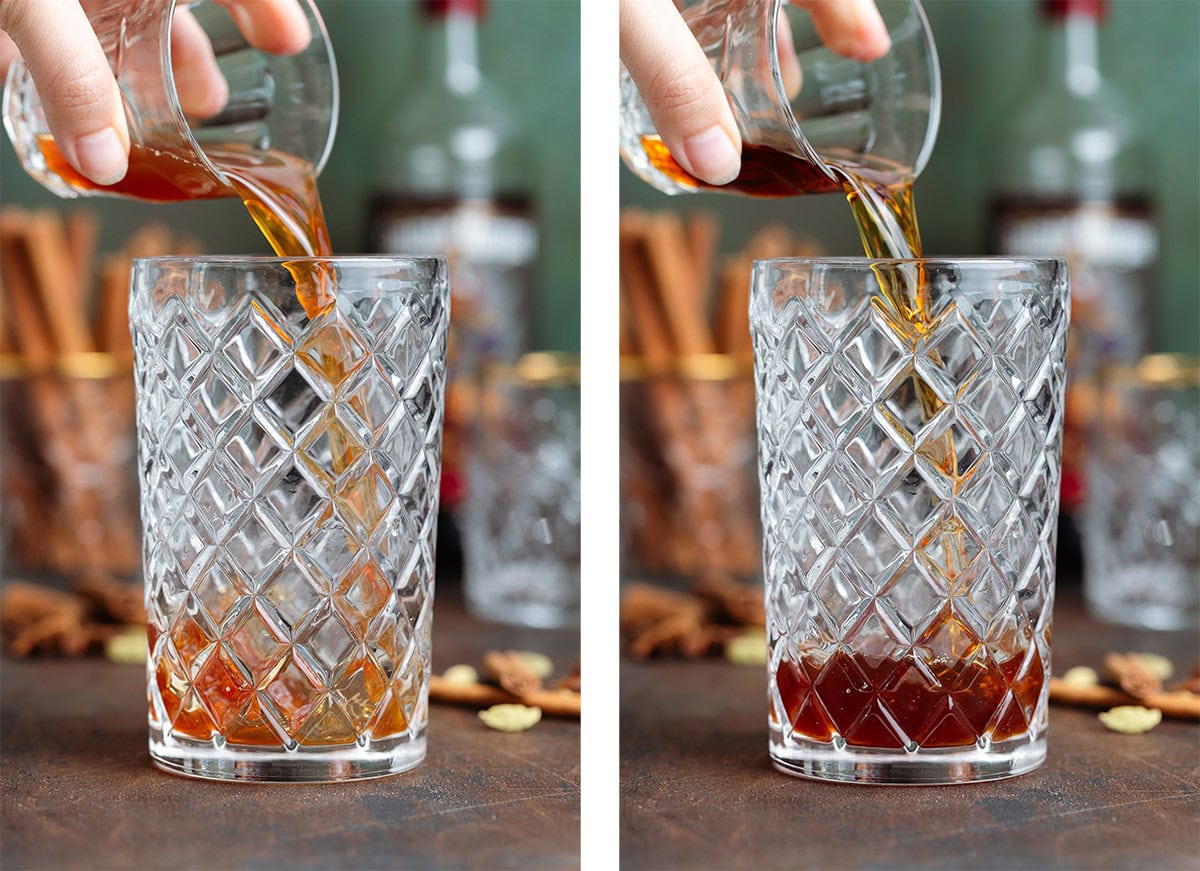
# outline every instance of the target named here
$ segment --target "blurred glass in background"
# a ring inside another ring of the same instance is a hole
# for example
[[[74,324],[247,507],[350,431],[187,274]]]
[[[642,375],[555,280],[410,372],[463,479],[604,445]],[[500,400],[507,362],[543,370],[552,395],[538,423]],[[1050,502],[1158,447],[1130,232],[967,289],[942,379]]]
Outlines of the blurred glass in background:
[[[542,628],[578,625],[580,600],[580,369],[577,355],[537,353],[524,355],[513,364],[484,366],[478,394],[479,404],[469,439],[467,467],[470,485],[460,516],[465,560],[464,580],[467,605],[480,618]]]
[[[1101,619],[1158,629],[1185,629],[1200,626],[1200,358],[1180,355],[1150,355],[1133,365],[1111,369],[1104,374],[1096,399],[1097,412],[1092,422],[1087,473],[1090,487],[1083,522],[1086,564],[1085,593],[1089,609]]]

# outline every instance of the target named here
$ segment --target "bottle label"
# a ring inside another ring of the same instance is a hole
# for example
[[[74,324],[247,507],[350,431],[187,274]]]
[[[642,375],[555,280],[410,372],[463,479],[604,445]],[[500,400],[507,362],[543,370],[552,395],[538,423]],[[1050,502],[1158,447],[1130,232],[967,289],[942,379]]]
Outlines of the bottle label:
[[[386,252],[431,253],[453,254],[479,266],[483,264],[504,268],[513,268],[531,263],[537,254],[537,228],[530,215],[508,214],[490,209],[466,206],[449,210],[393,210],[383,218],[379,226],[379,249]]]
[[[1146,216],[1117,214],[1106,207],[1081,207],[1069,212],[1035,214],[999,214],[999,240],[998,253],[1028,256],[1071,256],[1093,265],[1128,270],[1140,269],[1151,265],[1157,256],[1158,238],[1155,226]]]

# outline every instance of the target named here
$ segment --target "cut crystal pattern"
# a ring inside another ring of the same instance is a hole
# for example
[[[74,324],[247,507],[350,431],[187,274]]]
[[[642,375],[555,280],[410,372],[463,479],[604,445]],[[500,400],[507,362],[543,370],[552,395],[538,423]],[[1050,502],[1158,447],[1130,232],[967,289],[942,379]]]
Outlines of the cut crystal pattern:
[[[387,292],[342,286],[335,307],[312,321],[304,315],[285,271],[273,288],[260,271],[223,269],[224,293],[210,294],[203,288],[217,279],[213,270],[174,275],[135,297],[131,312],[137,352],[138,416],[147,603],[153,639],[149,675],[151,717],[168,743],[183,745],[272,748],[278,751],[365,746],[364,741],[417,739],[425,726],[448,298],[443,277],[436,273],[433,288],[387,282]]]
[[[772,720],[785,745],[793,740],[901,750],[974,746],[1044,730],[1058,484],[1066,310],[1064,284],[999,290],[966,268],[931,289],[931,324],[924,330],[902,329],[868,276],[858,297],[847,279],[836,294],[821,292],[822,274],[814,270],[785,289],[756,286],[751,309],[756,365],[767,622],[771,646]]]

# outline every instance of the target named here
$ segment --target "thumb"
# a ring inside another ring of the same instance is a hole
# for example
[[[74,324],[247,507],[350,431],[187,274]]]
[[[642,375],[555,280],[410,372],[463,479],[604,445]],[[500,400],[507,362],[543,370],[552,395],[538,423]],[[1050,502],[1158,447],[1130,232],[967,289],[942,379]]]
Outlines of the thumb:
[[[711,184],[725,184],[736,178],[740,169],[741,140],[725,94],[705,55],[671,0],[622,0],[620,8],[620,58],[636,84],[657,130],[676,161],[693,176]]]
[[[59,151],[78,172],[99,185],[111,185],[123,179],[128,167],[129,136],[119,91],[104,53],[78,0],[5,0],[0,3],[0,28],[7,32],[19,48],[41,99],[46,119]]]

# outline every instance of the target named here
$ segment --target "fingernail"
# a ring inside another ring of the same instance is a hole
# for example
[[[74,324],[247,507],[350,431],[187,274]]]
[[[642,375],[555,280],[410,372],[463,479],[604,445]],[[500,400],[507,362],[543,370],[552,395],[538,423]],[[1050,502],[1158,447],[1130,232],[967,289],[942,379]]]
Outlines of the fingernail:
[[[100,185],[112,185],[124,178],[128,168],[128,159],[121,139],[115,129],[108,127],[99,131],[75,138],[75,152],[78,168],[85,176]]]
[[[739,152],[730,137],[721,126],[715,125],[684,140],[684,149],[693,174],[710,184],[719,185],[727,184],[735,179],[739,173],[741,160]]]

